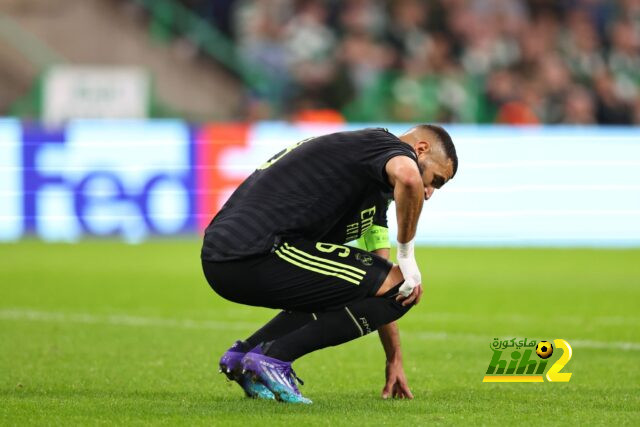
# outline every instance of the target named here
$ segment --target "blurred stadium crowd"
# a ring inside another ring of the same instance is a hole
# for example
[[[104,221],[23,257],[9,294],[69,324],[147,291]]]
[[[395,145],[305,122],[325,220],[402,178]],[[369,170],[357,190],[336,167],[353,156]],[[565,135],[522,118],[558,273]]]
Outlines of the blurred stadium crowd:
[[[603,1],[599,0],[268,0],[180,0],[187,6],[232,38],[246,66],[259,70],[268,82],[268,91],[251,94],[250,118],[313,117],[355,121],[425,121],[529,124],[533,123],[610,124],[640,124],[640,0]]]

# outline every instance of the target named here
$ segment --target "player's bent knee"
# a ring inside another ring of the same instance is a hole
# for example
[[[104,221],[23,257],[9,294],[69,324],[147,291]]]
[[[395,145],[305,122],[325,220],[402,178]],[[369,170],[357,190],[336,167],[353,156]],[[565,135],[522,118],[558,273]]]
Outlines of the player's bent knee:
[[[394,264],[388,274],[384,281],[376,293],[376,296],[381,296],[385,294],[394,287],[401,284],[405,280],[400,270],[399,266]]]
[[[371,297],[366,299],[355,302],[345,307],[346,318],[348,318],[355,324],[361,336],[376,330],[382,326],[397,320],[407,313],[412,308],[412,304],[405,306],[394,298]]]

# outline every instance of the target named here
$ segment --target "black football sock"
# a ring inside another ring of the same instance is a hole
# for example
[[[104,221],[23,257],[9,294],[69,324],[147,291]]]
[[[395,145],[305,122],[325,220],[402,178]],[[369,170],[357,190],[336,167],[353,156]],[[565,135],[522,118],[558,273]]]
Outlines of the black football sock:
[[[392,298],[370,297],[351,304],[338,311],[316,313],[317,319],[283,336],[265,344],[263,348],[266,355],[280,360],[291,361],[316,350],[331,346],[335,346],[349,341],[369,333],[388,323],[397,320],[407,312],[412,305],[404,307]]]
[[[244,351],[248,351],[260,344],[268,342],[290,333],[302,327],[315,318],[315,314],[309,313],[282,311],[252,335],[243,342]]]

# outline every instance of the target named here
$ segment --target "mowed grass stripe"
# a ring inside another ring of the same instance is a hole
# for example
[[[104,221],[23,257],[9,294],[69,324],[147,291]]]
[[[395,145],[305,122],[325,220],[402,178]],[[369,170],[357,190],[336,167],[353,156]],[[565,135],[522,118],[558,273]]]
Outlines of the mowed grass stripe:
[[[101,315],[82,313],[52,312],[21,308],[6,308],[0,310],[0,320],[50,322],[81,324],[93,324],[138,327],[150,327],[188,329],[223,330],[232,330],[243,331],[255,329],[262,325],[257,322],[236,322],[212,321],[189,319],[137,316],[125,314]],[[412,339],[439,341],[440,340],[463,339],[481,342],[488,342],[492,339],[486,335],[463,333],[453,333],[430,331],[424,331],[416,332],[403,330],[402,335]],[[640,351],[640,343],[636,342],[606,341],[600,341],[574,338],[569,340],[571,345],[578,348],[603,349],[611,349],[627,351]],[[448,313],[442,313],[445,317]]]

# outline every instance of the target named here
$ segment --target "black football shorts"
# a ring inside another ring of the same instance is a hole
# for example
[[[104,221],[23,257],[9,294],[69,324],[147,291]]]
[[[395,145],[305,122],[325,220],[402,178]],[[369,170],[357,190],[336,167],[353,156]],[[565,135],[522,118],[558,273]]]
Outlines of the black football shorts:
[[[372,253],[353,247],[329,243],[313,242],[302,239],[288,239],[276,244],[271,252],[238,260],[219,262],[202,262],[205,277],[214,291],[224,298],[234,302],[250,305],[313,313],[340,309],[348,304],[374,295],[382,284],[392,267],[392,263]]]

